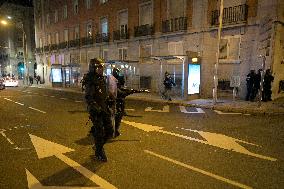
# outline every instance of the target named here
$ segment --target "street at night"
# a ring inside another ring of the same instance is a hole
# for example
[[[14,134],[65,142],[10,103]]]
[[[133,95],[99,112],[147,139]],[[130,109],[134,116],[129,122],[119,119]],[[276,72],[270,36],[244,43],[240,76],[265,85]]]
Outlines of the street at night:
[[[103,188],[123,188],[127,189],[140,188],[270,188],[283,188],[284,153],[283,149],[284,139],[283,125],[284,117],[277,115],[236,115],[218,114],[211,109],[188,107],[179,107],[179,105],[131,100],[127,100],[126,105],[127,115],[123,119],[121,127],[121,136],[111,140],[104,146],[109,159],[107,163],[97,161],[94,157],[93,140],[88,134],[91,126],[86,109],[83,94],[79,93],[45,89],[32,87],[17,87],[0,91],[1,131],[0,139],[1,149],[1,189],[16,189],[27,188],[32,185],[36,188],[48,188],[52,186],[67,188],[95,188],[99,186]]]

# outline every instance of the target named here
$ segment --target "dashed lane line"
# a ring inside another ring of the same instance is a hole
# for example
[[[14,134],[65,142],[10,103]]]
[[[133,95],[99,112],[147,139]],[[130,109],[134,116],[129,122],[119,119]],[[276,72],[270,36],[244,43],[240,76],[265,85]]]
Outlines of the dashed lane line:
[[[210,177],[214,178],[218,180],[226,183],[232,185],[236,186],[240,188],[247,189],[252,189],[252,187],[248,186],[243,184],[226,178],[212,173],[206,171],[195,167],[181,162],[167,157],[153,152],[148,150],[144,150],[144,152],[149,154],[151,155],[167,161],[183,167],[194,171]]]
[[[46,112],[32,107],[27,107],[29,108],[36,111],[43,113],[47,113]]]

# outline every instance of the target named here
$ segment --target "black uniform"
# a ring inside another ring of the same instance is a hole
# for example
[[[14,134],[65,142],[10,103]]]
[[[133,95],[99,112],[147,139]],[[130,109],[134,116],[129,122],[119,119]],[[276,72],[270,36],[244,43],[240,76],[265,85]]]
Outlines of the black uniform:
[[[272,100],[271,97],[272,92],[271,87],[271,83],[273,82],[274,78],[271,74],[270,69],[266,70],[266,72],[264,76],[263,91],[263,101],[270,101]]]
[[[95,149],[96,147],[95,154],[96,158],[102,161],[107,161],[107,159],[104,151],[103,146],[106,143],[107,139],[111,138],[113,134],[113,130],[111,122],[111,117],[110,112],[108,108],[108,95],[106,85],[106,81],[104,76],[98,74],[94,71],[90,69],[89,73],[84,77],[85,91],[85,97],[88,107],[87,107],[91,120],[93,124],[92,131],[95,141]]]
[[[247,85],[247,90],[246,101],[251,100],[253,100],[253,88],[255,77],[255,71],[253,70],[251,70],[249,74],[248,74],[246,79]]]

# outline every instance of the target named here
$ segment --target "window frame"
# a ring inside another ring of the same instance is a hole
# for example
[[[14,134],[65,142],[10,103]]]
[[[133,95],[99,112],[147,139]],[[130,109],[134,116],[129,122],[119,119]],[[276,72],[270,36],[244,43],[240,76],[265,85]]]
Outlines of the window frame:
[[[118,48],[118,59],[121,60],[127,60],[128,56],[128,48],[126,47],[122,47]],[[122,53],[120,57],[120,50]],[[125,54],[124,52],[125,50],[126,52]],[[126,54],[126,57],[125,55]]]
[[[79,13],[79,1],[77,0],[73,0],[73,11],[74,15],[80,14]]]
[[[230,36],[225,36],[220,38],[223,39],[224,39],[228,40],[227,45],[227,58],[225,59],[220,59],[220,52],[219,54],[219,63],[240,63],[241,61],[240,57],[241,47],[241,35],[234,35]],[[238,38],[239,39],[238,50],[238,54],[237,59],[233,59],[229,57],[230,53],[230,40],[235,38]],[[220,51],[220,49],[218,50]]]
[[[154,21],[154,5],[153,0],[149,0],[149,1],[142,3],[139,4],[138,14],[139,20],[139,26],[141,26],[141,18],[140,13],[142,12],[141,9],[143,6],[147,5],[151,5],[151,22],[148,24],[153,25]]]

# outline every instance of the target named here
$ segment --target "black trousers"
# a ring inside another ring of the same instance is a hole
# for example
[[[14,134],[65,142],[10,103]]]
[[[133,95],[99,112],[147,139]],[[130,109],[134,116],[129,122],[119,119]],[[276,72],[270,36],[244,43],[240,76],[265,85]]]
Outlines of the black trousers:
[[[96,152],[98,153],[102,152],[103,148],[104,145],[109,138],[112,138],[113,134],[113,129],[111,121],[111,117],[109,113],[103,112],[90,111],[89,114],[90,114],[90,118],[92,122],[93,125],[92,130],[92,134],[94,138],[95,142]]]

